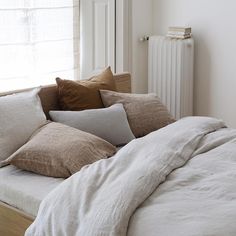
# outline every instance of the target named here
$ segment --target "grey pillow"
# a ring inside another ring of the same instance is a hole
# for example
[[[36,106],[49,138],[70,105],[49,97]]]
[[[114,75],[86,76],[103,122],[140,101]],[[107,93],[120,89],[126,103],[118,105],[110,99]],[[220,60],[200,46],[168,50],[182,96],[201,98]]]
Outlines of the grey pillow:
[[[81,130],[95,135],[107,141],[116,146],[118,146],[126,144],[135,138],[130,128],[125,111],[122,104],[116,104],[110,107],[99,109],[93,109],[81,111],[50,111],[50,115],[53,121],[65,124],[67,125]]]

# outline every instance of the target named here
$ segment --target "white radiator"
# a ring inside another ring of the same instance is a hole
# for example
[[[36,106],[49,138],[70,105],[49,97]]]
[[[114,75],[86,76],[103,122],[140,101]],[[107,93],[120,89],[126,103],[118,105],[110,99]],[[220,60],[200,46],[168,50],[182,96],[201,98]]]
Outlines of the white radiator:
[[[185,116],[189,116],[193,115],[193,69],[194,47],[194,43],[193,39],[188,39],[182,40],[176,39],[172,39],[160,36],[153,36],[149,38],[149,60],[148,64],[149,68],[148,83],[148,87],[149,93],[156,93],[164,104],[165,104],[175,118],[178,119]]]

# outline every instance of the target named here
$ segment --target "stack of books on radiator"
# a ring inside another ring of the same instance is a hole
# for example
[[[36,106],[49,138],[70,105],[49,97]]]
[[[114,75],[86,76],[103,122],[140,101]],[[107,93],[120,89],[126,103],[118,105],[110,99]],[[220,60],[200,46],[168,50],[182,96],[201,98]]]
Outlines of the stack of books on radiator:
[[[167,37],[180,39],[184,39],[191,38],[191,28],[189,27],[169,27],[168,30]]]

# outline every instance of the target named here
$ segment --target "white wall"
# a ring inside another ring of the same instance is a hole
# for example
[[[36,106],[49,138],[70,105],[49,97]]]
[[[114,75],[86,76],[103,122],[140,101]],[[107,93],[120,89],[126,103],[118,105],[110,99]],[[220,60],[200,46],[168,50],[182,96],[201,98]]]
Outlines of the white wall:
[[[151,35],[153,31],[153,17],[152,12],[153,0],[129,0],[130,5],[129,6],[129,22],[130,26],[129,37],[129,69],[132,74],[132,88],[133,92],[139,93],[143,93],[147,92],[148,84],[148,42],[139,42],[139,38],[145,35]]]
[[[222,118],[230,126],[236,127],[236,38],[236,0],[153,0],[153,10],[154,34],[166,34],[168,26],[180,26],[188,25],[192,27],[195,40],[195,85],[194,110],[196,115],[207,115]]]

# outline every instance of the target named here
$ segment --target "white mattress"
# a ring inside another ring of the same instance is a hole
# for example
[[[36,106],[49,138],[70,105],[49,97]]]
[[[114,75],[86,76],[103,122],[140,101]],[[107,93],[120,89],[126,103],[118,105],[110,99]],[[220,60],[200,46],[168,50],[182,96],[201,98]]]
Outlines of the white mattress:
[[[33,216],[36,216],[38,211],[39,206],[43,198],[51,191],[61,183],[65,179],[47,177],[35,174],[29,172],[23,171],[13,166],[7,166],[0,169],[0,201],[4,202],[21,210]]]
[[[65,179],[48,177],[21,170],[13,166],[9,165],[0,169],[0,201],[1,201],[19,209],[26,213],[31,215],[35,217],[36,216],[41,202],[46,195],[60,184]],[[117,147],[118,152],[122,147]]]

